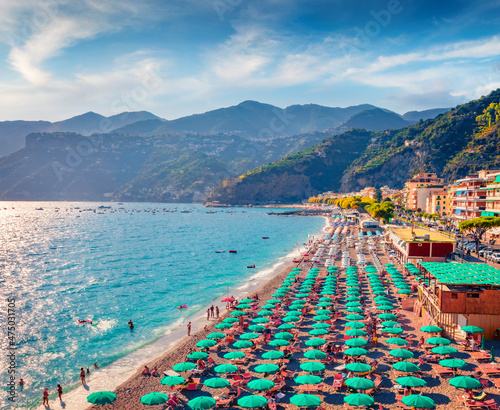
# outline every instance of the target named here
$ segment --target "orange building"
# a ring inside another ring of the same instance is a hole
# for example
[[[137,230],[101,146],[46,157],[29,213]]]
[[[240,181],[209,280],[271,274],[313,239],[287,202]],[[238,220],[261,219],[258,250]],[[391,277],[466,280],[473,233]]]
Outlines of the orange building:
[[[436,174],[430,173],[421,173],[416,175],[405,183],[405,186],[403,190],[403,206],[410,210],[426,210],[427,197],[434,193],[443,191],[444,187],[442,178],[438,178]]]

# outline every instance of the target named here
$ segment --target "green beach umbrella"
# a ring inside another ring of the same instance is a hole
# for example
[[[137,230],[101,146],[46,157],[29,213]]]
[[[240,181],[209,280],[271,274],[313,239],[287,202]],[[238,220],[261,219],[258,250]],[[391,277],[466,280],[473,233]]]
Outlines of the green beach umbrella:
[[[236,308],[241,309],[250,309],[252,306],[248,304],[244,303],[243,303],[236,305]]]
[[[234,311],[229,314],[232,316],[243,316],[247,315],[247,313],[242,311]]]
[[[296,394],[290,398],[290,403],[296,405],[294,406],[303,407],[316,407],[320,406],[321,402],[320,398],[316,396],[308,394]]]
[[[307,359],[314,360],[321,360],[326,358],[327,356],[325,352],[318,350],[310,350],[306,352],[305,351],[304,355]]]
[[[305,307],[301,304],[293,304],[289,306],[289,309],[294,310],[301,310]]]
[[[387,327],[393,327],[399,324],[398,322],[394,321],[383,321],[381,324],[382,326]]]
[[[256,339],[260,337],[260,335],[256,333],[245,333],[241,335],[240,334],[240,339],[245,340],[252,340]]]
[[[390,327],[386,328],[382,328],[381,331],[382,332],[384,332],[392,334],[400,334],[404,332],[402,328],[396,327]]]
[[[450,368],[460,368],[466,365],[467,364],[464,360],[458,359],[444,359],[446,360],[441,360],[439,361],[439,365]]]
[[[319,362],[311,361],[307,362],[305,362],[300,364],[300,368],[305,371],[308,372],[320,372],[325,370],[325,365]]]
[[[287,316],[294,316],[298,317],[302,315],[303,314],[299,311],[288,311],[286,315]]]
[[[253,342],[252,342],[248,340],[240,340],[236,342],[233,345],[234,348],[239,349],[249,348],[253,346],[254,345]]]
[[[426,343],[436,345],[448,345],[452,342],[450,340],[442,337],[433,337],[426,340]]]
[[[302,375],[300,376],[299,376],[294,379],[297,384],[304,385],[316,385],[321,383],[322,382],[322,378],[318,376],[312,375]]]
[[[409,345],[409,342],[407,340],[400,338],[391,338],[386,340],[386,343],[399,346],[405,346]]]
[[[353,339],[348,339],[345,343],[347,346],[352,347],[362,347],[366,345],[368,343],[367,340],[366,340],[362,338],[351,338]]]
[[[266,327],[256,324],[258,325],[251,325],[247,328],[253,332],[264,332],[262,331],[267,330]]]
[[[307,333],[313,336],[319,336],[324,335],[330,333],[325,329],[313,329]]]
[[[297,326],[291,323],[285,323],[279,326],[278,325],[278,329],[282,330],[286,330],[295,329]]]
[[[356,390],[367,390],[373,388],[375,385],[373,381],[363,377],[353,377],[345,380],[345,384],[349,387]]]
[[[377,309],[381,310],[390,311],[394,309],[394,307],[395,306],[386,304],[384,305],[377,306]]]
[[[215,339],[217,340],[225,338],[227,336],[224,333],[216,332],[212,333],[211,333],[206,336],[208,340],[209,339]]]
[[[398,371],[401,371],[410,373],[414,373],[419,371],[420,370],[419,366],[407,361],[402,361],[397,363],[393,364],[393,368]]]
[[[216,400],[213,398],[209,396],[200,396],[193,399],[188,402],[188,406],[195,410],[201,410],[208,409],[212,408],[216,406]]]
[[[184,377],[178,376],[166,376],[161,379],[161,383],[162,385],[171,386],[175,386],[183,384],[187,381],[186,380]]]
[[[348,336],[358,337],[361,336],[366,336],[367,334],[367,332],[361,329],[350,329],[345,332],[345,334]]]
[[[453,386],[457,388],[470,389],[476,389],[481,387],[481,385],[480,381],[471,377],[465,376],[459,376],[453,378],[449,380],[449,383]]]
[[[248,396],[245,396],[241,398],[237,401],[238,406],[245,408],[260,408],[265,406],[268,404],[268,400],[264,397],[259,395],[252,395]]]
[[[356,296],[350,296],[346,298],[346,301],[351,302],[355,302],[360,300],[360,297]]]
[[[228,317],[223,320],[224,323],[232,323],[230,324],[235,323],[240,321],[236,318],[232,317]]]
[[[289,346],[290,344],[291,343],[287,340],[281,339],[273,339],[275,340],[271,340],[268,344],[271,346],[276,347]]]
[[[421,395],[407,395],[409,396],[404,396],[401,401],[406,405],[418,409],[428,409],[433,408],[435,407],[435,403],[431,398]]]
[[[316,347],[324,345],[326,342],[326,340],[322,338],[311,338],[305,342],[306,345],[312,347]]]
[[[328,315],[328,316],[333,314],[333,312],[329,310],[325,309],[321,309],[315,312],[317,313],[315,314],[319,315],[321,314]]]
[[[270,319],[263,317],[259,317],[254,319],[251,321],[258,324],[262,323],[266,323],[270,322]]]
[[[349,302],[344,306],[351,307],[357,307],[361,306],[361,303],[360,302],[356,302],[352,301],[354,302]]]
[[[344,402],[352,406],[361,406],[366,407],[370,406],[374,404],[374,399],[370,396],[366,394],[356,393],[355,393],[344,397]]]
[[[113,392],[109,391],[100,391],[92,393],[88,396],[87,397],[87,402],[91,403],[95,405],[105,405],[113,402],[117,399],[117,395]]]
[[[286,323],[293,322],[297,322],[301,320],[300,317],[296,316],[286,316],[282,318],[282,321]]]
[[[319,321],[327,321],[331,319],[331,317],[327,315],[317,315],[313,317],[314,320]]]
[[[346,369],[351,372],[356,373],[363,373],[370,372],[373,368],[367,364],[363,363],[350,363],[346,365]]]
[[[433,348],[430,350],[434,353],[442,355],[457,353],[458,351],[457,349],[451,346],[439,346],[434,348]]]
[[[364,323],[356,321],[350,321],[345,324],[346,329],[348,327],[354,329],[361,329],[366,326]]]
[[[225,388],[230,386],[230,384],[229,380],[219,377],[214,377],[208,379],[204,381],[204,385],[208,386],[207,387],[219,389],[220,388]]]
[[[262,316],[271,316],[275,313],[270,310],[262,310],[258,312],[257,311],[257,315]]]
[[[266,304],[262,306],[261,305],[261,309],[270,310],[270,309],[274,309],[275,307],[275,305],[271,304]]]
[[[471,326],[465,326],[460,329],[468,333],[484,333],[484,329],[481,328],[473,325],[469,325]]]
[[[227,329],[232,328],[233,325],[230,323],[221,322],[216,325],[215,326],[216,329]]]
[[[196,368],[198,366],[194,363],[188,362],[181,362],[183,363],[179,363],[172,367],[173,370],[177,372],[182,372],[192,370]]]
[[[405,288],[401,289],[399,289],[398,292],[400,294],[410,294],[414,293],[409,289]]]
[[[280,304],[281,302],[281,300],[277,299],[271,299],[267,301],[267,303],[272,304]]]
[[[383,320],[396,320],[397,318],[398,317],[394,314],[388,313],[385,313],[378,315],[378,319],[379,318]]]
[[[245,298],[241,300],[240,299],[240,303],[253,303],[254,301],[253,299]]]
[[[230,373],[234,373],[238,371],[238,367],[234,365],[226,363],[225,363],[215,367],[214,370],[217,373],[221,373],[225,374]]]
[[[253,390],[264,391],[266,391],[272,389],[275,385],[276,384],[272,381],[267,379],[257,379],[253,380],[247,384],[247,387]]]
[[[189,359],[192,360],[207,359],[209,356],[209,354],[205,352],[193,352],[187,355],[188,360]]]
[[[322,297],[318,300],[321,302],[333,302],[334,300],[333,298],[329,297]]]
[[[347,310],[347,312],[354,313],[362,313],[363,311],[363,309],[358,307],[349,307],[345,310]]]
[[[226,353],[224,356],[225,359],[232,360],[237,359],[241,359],[246,357],[246,354],[243,352],[235,351],[231,351],[233,352]]]
[[[323,329],[330,328],[331,326],[330,324],[324,323],[315,323],[311,325],[313,329],[314,328],[319,328]]]
[[[217,345],[217,342],[211,339],[203,339],[196,343],[196,346],[200,348],[208,348]]]
[[[158,405],[166,403],[169,399],[169,397],[167,394],[158,392],[153,392],[142,396],[140,400],[142,404],[149,405]]]
[[[350,314],[345,317],[346,320],[362,320],[364,317],[362,315],[356,314]]]
[[[344,354],[350,356],[360,356],[365,355],[367,354],[367,350],[362,348],[356,347],[352,348],[350,348],[345,351]]]
[[[394,357],[405,359],[413,358],[415,356],[414,355],[411,351],[404,349],[394,349],[390,351],[389,354]]]
[[[397,383],[403,386],[416,387],[422,387],[427,385],[426,381],[420,378],[412,376],[406,376],[404,377],[400,377],[395,380],[396,382]]]
[[[275,350],[271,350],[262,354],[262,358],[268,360],[274,360],[281,359],[284,357],[284,353],[280,351]]]
[[[429,333],[438,333],[442,332],[442,328],[437,326],[431,325],[427,325],[429,326],[424,326],[420,328],[421,331]]]
[[[307,293],[300,293],[295,296],[298,298],[304,298],[309,296],[309,294]]]
[[[275,339],[281,339],[290,340],[294,338],[294,335],[288,332],[278,332],[280,333],[276,333],[274,336]]]
[[[386,294],[387,293],[383,290],[382,290],[378,289],[380,290],[375,290],[372,292],[374,295],[378,295],[378,296]]]

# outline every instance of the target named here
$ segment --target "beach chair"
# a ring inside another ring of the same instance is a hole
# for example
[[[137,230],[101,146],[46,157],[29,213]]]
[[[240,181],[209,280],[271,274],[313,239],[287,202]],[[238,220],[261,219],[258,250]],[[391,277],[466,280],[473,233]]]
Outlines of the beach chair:
[[[334,378],[332,386],[334,390],[341,390],[343,386],[343,378],[342,374],[334,374]]]
[[[432,367],[435,372],[436,372],[437,376],[442,377],[447,376],[451,376],[453,375],[453,371],[451,369],[445,368],[439,365],[433,365]]]

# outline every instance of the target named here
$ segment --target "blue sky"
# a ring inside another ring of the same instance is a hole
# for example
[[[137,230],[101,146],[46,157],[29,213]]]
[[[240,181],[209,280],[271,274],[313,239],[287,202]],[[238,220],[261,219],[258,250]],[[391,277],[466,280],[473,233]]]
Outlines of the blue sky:
[[[410,110],[453,106],[484,95],[500,86],[500,5],[499,1],[356,0],[87,0],[17,0],[0,3],[0,120],[60,120],[89,111],[111,116],[123,111],[147,110],[168,119],[228,106],[250,99],[283,107],[294,104],[315,103],[328,106],[345,106],[368,103],[403,113]]]

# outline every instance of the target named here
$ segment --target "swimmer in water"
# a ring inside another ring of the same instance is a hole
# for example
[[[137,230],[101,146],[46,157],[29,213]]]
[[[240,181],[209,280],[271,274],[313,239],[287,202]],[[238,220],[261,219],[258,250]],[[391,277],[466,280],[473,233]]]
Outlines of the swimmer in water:
[[[131,319],[128,323],[130,329],[133,330],[134,328],[134,326],[132,321]]]

